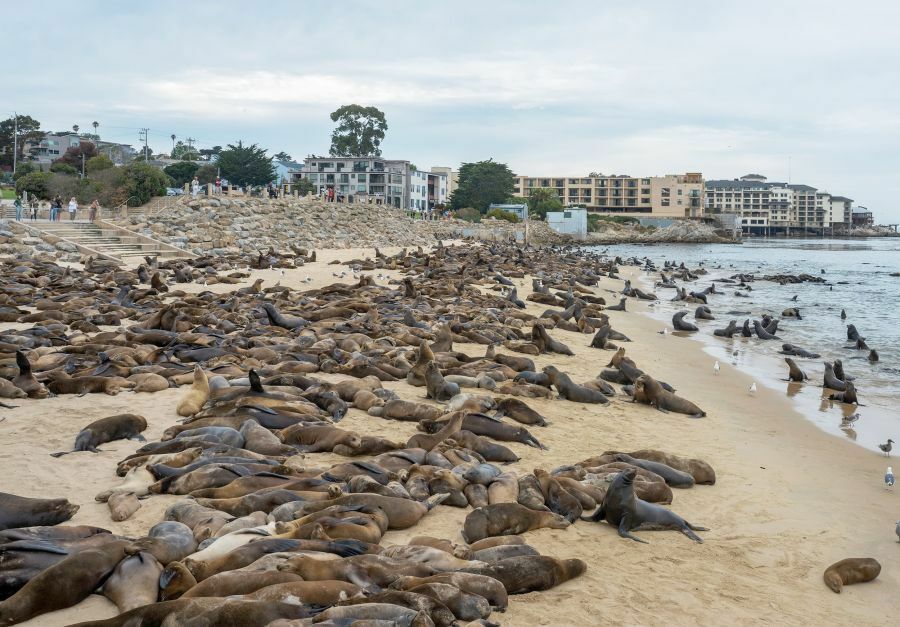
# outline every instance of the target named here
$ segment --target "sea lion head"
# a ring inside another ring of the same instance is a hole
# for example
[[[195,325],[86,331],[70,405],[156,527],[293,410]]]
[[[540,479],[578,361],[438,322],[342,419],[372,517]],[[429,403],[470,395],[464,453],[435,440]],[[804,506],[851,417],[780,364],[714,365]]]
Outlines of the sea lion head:
[[[160,597],[162,601],[177,599],[178,598],[197,583],[196,579],[190,570],[182,563],[178,561],[173,561],[168,564],[161,574],[159,579]]]
[[[636,468],[632,467],[621,471],[620,475],[622,478],[622,482],[626,485],[630,485],[634,482],[637,472]]]

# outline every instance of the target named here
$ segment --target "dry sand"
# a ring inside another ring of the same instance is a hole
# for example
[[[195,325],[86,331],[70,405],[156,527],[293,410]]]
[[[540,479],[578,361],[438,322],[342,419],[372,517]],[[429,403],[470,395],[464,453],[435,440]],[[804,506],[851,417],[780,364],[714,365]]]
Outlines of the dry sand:
[[[752,379],[726,364],[716,377],[711,359],[694,340],[657,334],[661,324],[640,313],[644,304],[629,301],[630,312],[609,312],[614,327],[633,338],[626,351],[642,369],[671,384],[709,413],[703,420],[665,413],[618,398],[608,406],[584,405],[565,401],[527,400],[552,422],[548,427],[531,429],[550,451],[509,444],[523,459],[512,467],[521,472],[573,463],[608,450],[654,448],[707,460],[716,468],[718,484],[676,491],[672,509],[693,523],[710,527],[701,546],[674,532],[638,532],[650,545],[621,539],[609,525],[580,522],[565,530],[540,530],[526,534],[529,542],[546,555],[586,560],[587,574],[550,591],[512,597],[508,612],[491,617],[506,625],[679,624],[888,624],[900,608],[900,550],[893,530],[900,513],[899,496],[883,487],[882,478],[889,460],[821,431],[798,414],[784,396],[763,386],[755,397],[747,393]],[[70,448],[78,429],[97,418],[126,411],[144,414],[150,426],[144,435],[153,440],[176,421],[177,389],[154,394],[67,396],[38,401],[16,401],[21,407],[0,412],[0,490],[33,497],[67,497],[82,507],[70,523],[98,525],[122,534],[141,535],[162,518],[164,510],[181,496],[153,496],[128,522],[112,523],[106,504],[95,503],[93,495],[118,483],[115,463],[140,445],[124,440],[104,445],[102,454],[78,453],[54,459],[48,453]],[[534,360],[541,366],[552,363],[578,381],[595,378],[612,354],[587,347],[590,337],[563,331],[550,332],[573,349],[576,356],[540,356]],[[291,271],[256,271],[253,275],[301,289],[329,284],[344,267],[325,264],[333,258],[351,258],[360,252],[321,250],[318,263]],[[848,587],[839,596],[827,589],[821,579],[824,568],[841,558],[876,557],[884,568],[876,582]],[[460,540],[460,528],[468,510],[440,506],[412,529],[387,533],[382,543],[402,543],[414,535],[426,534]],[[37,618],[27,624],[53,626],[115,615],[115,607],[102,596],[94,595],[76,607]],[[404,441],[415,432],[415,424],[376,419],[352,409],[340,426]],[[423,400],[424,390],[401,383],[386,383],[404,398]],[[299,463],[316,466],[344,459],[331,454],[316,454]],[[479,355],[484,346],[457,345],[458,350]],[[518,279],[521,296],[530,293],[530,284]],[[638,279],[640,272],[624,268],[622,276]],[[529,303],[529,311],[539,314],[545,307]],[[209,288],[224,292],[239,286],[222,285]],[[603,288],[620,288],[620,282],[608,282]]]

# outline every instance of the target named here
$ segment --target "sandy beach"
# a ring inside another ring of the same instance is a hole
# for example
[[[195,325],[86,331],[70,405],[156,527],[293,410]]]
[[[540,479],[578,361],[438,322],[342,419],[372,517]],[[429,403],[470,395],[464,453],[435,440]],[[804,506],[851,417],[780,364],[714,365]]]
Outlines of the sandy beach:
[[[543,399],[527,399],[552,424],[531,429],[550,450],[543,451],[513,443],[508,445],[523,458],[509,467],[520,472],[574,463],[609,450],[659,449],[708,461],[717,471],[717,484],[676,491],[671,509],[692,522],[710,528],[701,546],[674,532],[638,532],[650,545],[621,539],[609,525],[579,522],[564,530],[537,530],[525,536],[541,553],[559,558],[579,557],[588,563],[586,575],[548,591],[511,597],[508,612],[490,617],[504,625],[680,624],[887,624],[900,607],[900,549],[893,527],[900,514],[900,495],[884,488],[882,477],[891,460],[819,430],[796,411],[784,394],[761,386],[756,396],[748,392],[752,378],[724,362],[717,376],[699,341],[658,333],[662,325],[645,314],[645,304],[629,299],[628,312],[608,312],[614,328],[634,340],[623,345],[640,368],[669,383],[709,414],[701,419],[663,413],[620,396],[606,407]],[[171,389],[159,393],[71,396],[14,402],[20,407],[0,412],[0,490],[33,497],[67,497],[82,507],[69,524],[94,524],[124,535],[143,535],[179,496],[152,496],[129,521],[112,523],[107,505],[95,502],[94,495],[119,483],[115,464],[141,445],[128,440],[103,445],[101,454],[77,453],[54,460],[48,453],[70,448],[77,430],[97,418],[123,412],[141,413],[150,425],[144,435],[152,442],[179,419],[174,410],[182,391]],[[371,250],[320,251],[317,262],[281,275],[278,270],[257,271],[242,285],[182,286],[185,290],[225,292],[249,284],[258,277],[302,290],[332,284],[343,267],[327,262],[373,254]],[[533,358],[539,368],[552,363],[578,382],[596,377],[613,353],[587,347],[591,336],[554,329],[551,335],[573,349],[575,356],[543,355]],[[825,567],[846,557],[876,557],[882,564],[881,576],[872,583],[846,587],[841,595],[832,593],[821,580]],[[460,529],[468,509],[440,506],[410,530],[387,532],[381,544],[404,543],[412,536],[426,534],[460,541]],[[76,607],[38,617],[26,624],[53,626],[116,615],[115,605],[95,594]],[[415,424],[381,420],[352,408],[340,427],[403,441],[416,432]],[[405,399],[424,400],[424,389],[393,382],[384,384]],[[333,454],[313,454],[295,463],[318,467],[346,459]],[[594,292],[611,302],[609,290],[621,290],[621,281],[606,280]],[[455,349],[471,355],[484,354],[483,345],[455,344]],[[623,266],[622,278],[640,279],[641,270]],[[530,293],[530,279],[515,279],[522,297]],[[547,307],[529,302],[527,312],[539,315]],[[11,323],[1,328],[25,328]]]

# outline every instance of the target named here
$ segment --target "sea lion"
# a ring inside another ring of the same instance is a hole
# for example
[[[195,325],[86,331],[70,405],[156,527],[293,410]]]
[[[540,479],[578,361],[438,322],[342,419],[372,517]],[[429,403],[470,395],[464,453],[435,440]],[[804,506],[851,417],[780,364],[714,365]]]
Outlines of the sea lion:
[[[583,574],[586,570],[586,563],[579,559],[571,559],[561,560],[546,556],[521,556],[503,559],[483,567],[468,567],[463,572],[485,575],[501,582],[508,594],[524,594],[529,592],[547,590]]]
[[[699,459],[682,457],[661,451],[649,449],[643,449],[628,453],[632,457],[657,462],[678,470],[691,474],[697,484],[703,484],[714,485],[716,481],[716,475],[712,466],[706,462]],[[582,463],[581,465],[590,465]]]
[[[842,586],[871,581],[880,574],[881,566],[875,558],[849,558],[837,562],[828,567],[824,572],[823,578],[826,585],[835,593],[841,593]]]
[[[438,401],[448,401],[459,393],[459,385],[455,383],[447,382],[441,374],[436,363],[432,360],[425,368],[425,375],[426,397]]]
[[[452,435],[451,439],[459,445],[472,451],[478,454],[488,462],[513,462],[517,461],[521,458],[510,449],[489,439],[474,434],[466,430],[460,430]]]
[[[85,395],[89,393],[104,393],[112,396],[116,395],[123,389],[133,389],[137,384],[121,377],[115,376],[110,377],[102,376],[83,376],[71,377],[61,372],[51,373],[53,379],[47,385],[47,389],[54,394],[70,394]]]
[[[465,541],[471,543],[490,536],[501,535],[517,535],[533,529],[547,527],[557,529],[563,529],[569,526],[570,522],[560,515],[550,512],[535,511],[517,503],[499,503],[476,509],[468,514],[465,520],[462,534]]]
[[[125,556],[124,550],[127,541],[112,541],[99,546],[70,555],[34,577],[13,595],[0,603],[0,625],[12,625],[52,611],[72,607],[86,598],[103,582]]]
[[[179,416],[189,417],[200,412],[204,405],[209,399],[210,393],[208,379],[206,374],[198,364],[194,369],[193,378],[193,383],[191,387],[180,401],[176,410]]]
[[[532,474],[526,474],[518,478],[518,493],[516,502],[530,509],[537,511],[550,511],[546,505],[545,498],[540,485],[536,477]]]
[[[81,451],[89,451],[95,453],[101,452],[97,447],[105,443],[121,439],[136,439],[142,441],[147,441],[141,434],[147,427],[147,422],[144,417],[134,414],[119,414],[97,420],[84,427],[78,434],[72,451],[67,451],[52,453],[52,457],[60,457],[69,453]]]
[[[507,416],[521,424],[543,426],[547,425],[546,419],[524,402],[518,399],[512,398],[505,398],[497,403],[495,416],[499,418]]]
[[[413,526],[433,508],[448,498],[449,494],[435,494],[423,502],[415,501],[410,499],[367,493],[357,493],[342,496],[329,500],[304,503],[293,515],[297,518],[337,505],[350,507],[361,506],[368,506],[380,508],[387,514],[389,522],[389,529],[405,529]]]
[[[490,604],[487,600],[479,595],[471,594],[452,585],[440,583],[428,583],[419,585],[406,592],[393,590],[385,594],[413,595],[415,597],[425,597],[446,611],[449,616],[431,613],[437,619],[434,624],[451,625],[458,624],[456,619],[464,621],[480,620],[488,617],[492,611]]]
[[[154,373],[137,373],[126,378],[135,384],[135,386],[132,391],[136,393],[141,393],[143,392],[152,393],[164,390],[169,388],[169,382],[166,378]]]
[[[542,371],[549,376],[551,382],[557,390],[560,398],[576,402],[599,404],[607,404],[610,402],[606,395],[596,390],[581,385],[575,384],[567,374],[563,373],[554,366],[550,365],[544,367]]]
[[[550,337],[541,323],[535,322],[532,328],[532,343],[536,345],[541,353],[554,353],[571,356],[575,354],[566,345]]]
[[[762,340],[775,340],[780,339],[778,336],[774,335],[774,332],[769,330],[761,325],[759,321],[754,320],[753,324],[753,328],[758,338]],[[775,320],[774,323],[778,323]]]
[[[358,586],[344,581],[304,581],[300,576],[293,573],[278,571],[264,571],[248,577],[243,573],[221,573],[198,584],[197,588],[205,587],[213,579],[224,578],[217,582],[216,594],[195,594],[193,589],[187,592],[186,597],[201,596],[228,596],[238,594],[245,594],[247,599],[269,602],[285,602],[319,606],[331,606],[359,594],[362,589]],[[222,594],[226,576],[230,576],[226,582],[239,585],[238,580],[245,586],[266,582],[265,586],[258,586],[254,591],[244,592],[235,592],[233,586],[226,594]]]
[[[576,522],[583,512],[583,507],[578,499],[563,488],[558,481],[545,470],[539,468],[534,470],[534,474],[538,481],[546,503],[551,512],[558,514],[571,523]]]
[[[173,598],[224,597],[238,595],[253,595],[247,597],[257,600],[279,601],[274,598],[261,598],[253,593],[264,590],[268,587],[303,581],[299,575],[275,570],[258,571],[249,576],[247,572],[242,570],[235,570],[217,573],[196,584],[177,597],[173,596],[174,592],[171,588],[164,588],[165,599]],[[351,585],[341,582],[343,586]]]
[[[12,384],[26,393],[29,398],[41,399],[46,398],[49,394],[47,388],[34,377],[29,360],[22,351],[18,350],[15,352],[16,358],[16,364],[18,368],[18,373],[12,380]]]
[[[330,608],[317,615],[315,620],[319,623],[325,623],[329,625],[350,625],[378,627],[414,627],[434,625],[427,613],[392,603],[365,603],[357,605],[335,606]]]
[[[507,502],[513,503],[518,502],[519,489],[517,474],[510,472],[505,472],[497,476],[488,486],[488,504],[493,504]]]
[[[666,390],[653,378],[646,374],[642,374],[635,382],[635,400],[656,407],[660,411],[666,412],[670,411],[685,414],[695,418],[706,416],[706,413],[693,403],[677,396],[673,393]]]
[[[519,442],[537,448],[545,448],[524,426],[513,426],[482,414],[467,414],[464,419],[461,428],[477,435],[484,436],[500,441],[509,442]],[[447,424],[447,420],[443,418],[439,420],[424,420],[419,422],[419,428],[426,433],[435,433],[443,428]]]
[[[366,589],[389,586],[397,577],[405,575],[420,576],[429,576],[436,573],[430,565],[390,558],[379,555],[359,555],[337,560],[323,560],[311,555],[299,554],[278,565],[278,571],[291,572],[299,575],[306,581],[325,581],[332,580],[348,582]]]
[[[190,527],[180,522],[174,521],[163,521],[151,527],[146,537],[140,538],[131,543],[126,549],[126,553],[131,555],[143,552],[151,554],[163,567],[174,561],[181,560],[196,552],[198,544]]]
[[[694,315],[695,319],[712,320],[716,320],[710,309],[707,305],[700,305],[695,311]]]
[[[638,529],[672,529],[680,531],[694,541],[700,543],[704,541],[693,531],[709,531],[705,528],[693,525],[666,508],[643,501],[635,497],[633,483],[637,471],[633,468],[628,468],[619,473],[615,478],[607,491],[603,503],[591,517],[584,519],[596,522],[603,520],[617,528],[619,535],[624,538],[628,538],[638,542],[647,543],[634,535],[630,531]]]
[[[406,448],[421,448],[427,451],[430,451],[443,441],[449,438],[460,430],[466,415],[464,412],[455,412],[449,416],[449,421],[440,430],[433,434],[428,434],[418,433],[412,436],[406,444]]]
[[[28,394],[24,390],[17,387],[10,381],[4,378],[0,377],[0,398],[11,399],[16,399],[27,398]]]
[[[420,586],[431,584],[443,584],[453,586],[465,592],[482,597],[487,600],[489,604],[499,611],[505,611],[508,605],[508,595],[502,583],[493,577],[466,572],[448,572],[425,577],[402,576],[396,579],[391,585],[391,589],[406,590],[412,590]]]
[[[878,352],[874,349],[871,349],[867,358],[869,362],[874,363],[878,362],[879,360],[879,356]]]
[[[735,333],[738,332],[737,322],[732,319],[724,329],[715,329],[713,333],[716,336],[721,337],[732,338]]]
[[[157,602],[159,594],[159,579],[163,569],[162,565],[150,554],[145,552],[139,552],[120,561],[110,576],[104,583],[101,590],[104,595],[117,606],[120,613],[129,611],[130,609]]]
[[[839,391],[845,391],[846,389],[847,383],[836,376],[831,363],[824,362],[825,369],[824,376],[824,387]]]
[[[809,379],[805,372],[800,369],[794,361],[794,360],[786,356],[785,361],[789,368],[789,381],[800,382]]]
[[[111,495],[107,501],[112,520],[117,522],[121,522],[131,517],[142,506],[134,493],[119,493]]]
[[[0,492],[0,531],[23,527],[56,525],[69,519],[79,510],[79,505],[72,504],[66,498],[50,499],[29,498],[6,493]]]
[[[854,324],[848,324],[847,327],[847,340],[855,342],[860,337],[859,333]]]
[[[297,446],[298,450],[307,453],[312,453],[326,451],[332,451],[337,445],[345,445],[353,449],[358,448],[361,444],[361,440],[358,434],[326,424],[318,425],[299,423],[285,429],[280,430],[276,435],[284,444]]]
[[[245,600],[212,598],[189,598],[165,601],[141,606],[109,619],[77,623],[71,627],[125,627],[175,625],[239,625],[243,627],[264,627],[268,625],[289,624],[309,617],[311,613],[305,606],[288,603],[269,603]]]
[[[680,311],[673,315],[672,322],[673,328],[677,330],[693,332],[699,330],[696,325],[686,322],[682,319],[690,312],[684,311]]]
[[[693,477],[690,473],[679,470],[669,466],[664,463],[633,457],[627,454],[619,453],[614,456],[614,460],[630,464],[657,474],[669,485],[673,487],[684,488],[694,487],[695,481]]]
[[[407,401],[399,399],[392,399],[385,403],[379,415],[383,418],[388,419],[417,422],[421,420],[434,420],[440,417],[444,412],[437,406],[411,401]],[[371,409],[368,413],[372,414]]]
[[[845,390],[842,392],[837,392],[829,396],[829,399],[849,404],[858,404],[858,400],[855,387],[851,381],[847,381],[845,385]]]

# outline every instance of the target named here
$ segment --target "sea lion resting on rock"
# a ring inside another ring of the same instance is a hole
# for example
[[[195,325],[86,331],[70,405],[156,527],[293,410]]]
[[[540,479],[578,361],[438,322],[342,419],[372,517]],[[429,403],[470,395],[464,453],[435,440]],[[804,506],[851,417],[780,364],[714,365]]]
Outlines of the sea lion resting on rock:
[[[823,577],[827,586],[836,593],[840,593],[843,586],[874,580],[880,574],[881,566],[879,562],[872,558],[849,558],[834,563],[825,570]]]
[[[145,441],[144,437],[140,435],[147,427],[147,423],[144,417],[134,414],[119,414],[94,421],[82,429],[77,436],[72,451],[52,453],[52,457],[60,457],[69,453],[80,451],[100,452],[98,446],[105,443],[121,439],[134,439]]]
[[[709,529],[693,525],[668,509],[637,499],[634,493],[633,482],[637,471],[633,468],[629,468],[618,474],[607,491],[603,503],[591,517],[586,519],[596,522],[605,520],[617,529],[620,536],[645,543],[647,542],[633,535],[630,531],[640,529],[672,529],[680,531],[696,542],[703,543],[702,539],[693,532],[698,531],[705,531]]]
[[[666,390],[653,378],[646,374],[642,374],[635,382],[634,401],[654,406],[660,411],[666,412],[670,411],[685,414],[694,417],[703,417],[707,414],[693,403],[677,396],[673,393]]]

